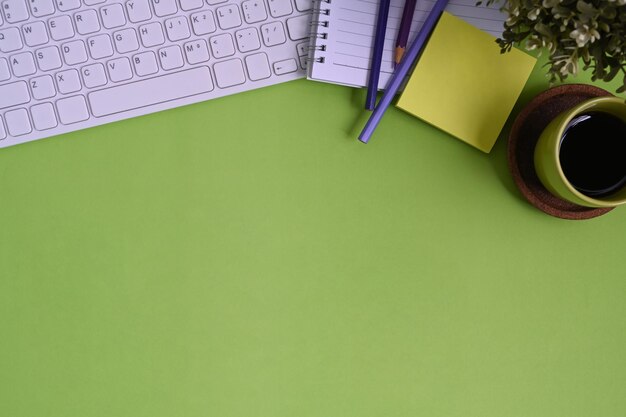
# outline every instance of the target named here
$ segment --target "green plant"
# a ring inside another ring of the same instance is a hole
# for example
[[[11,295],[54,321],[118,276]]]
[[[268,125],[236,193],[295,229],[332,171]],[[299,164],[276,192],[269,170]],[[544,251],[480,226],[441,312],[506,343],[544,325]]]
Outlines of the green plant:
[[[583,69],[591,68],[593,80],[612,81],[619,73],[623,80],[617,92],[626,92],[626,0],[487,0],[486,4],[501,4],[503,9],[508,15],[502,37],[497,41],[503,52],[510,51],[513,45],[519,45],[528,50],[543,49],[549,51],[548,74],[551,82],[562,81],[569,75],[574,75],[578,73],[579,62],[583,63]]]

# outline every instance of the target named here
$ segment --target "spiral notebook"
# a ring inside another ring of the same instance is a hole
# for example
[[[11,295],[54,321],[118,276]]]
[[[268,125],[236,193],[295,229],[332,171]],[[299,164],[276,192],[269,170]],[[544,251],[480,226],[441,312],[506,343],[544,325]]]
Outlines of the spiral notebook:
[[[368,77],[371,52],[374,42],[375,27],[379,4],[378,0],[320,0],[315,2],[313,23],[315,27],[311,36],[311,50],[309,58],[308,79],[357,87],[366,87]],[[451,0],[445,10],[474,26],[497,37],[501,36],[506,15],[499,10],[500,5],[484,6],[476,6],[476,0]],[[393,53],[404,4],[404,0],[391,0],[378,89],[384,89],[393,72]],[[434,4],[435,0],[418,0],[409,37],[409,45],[414,39]],[[452,54],[455,46],[450,45]]]

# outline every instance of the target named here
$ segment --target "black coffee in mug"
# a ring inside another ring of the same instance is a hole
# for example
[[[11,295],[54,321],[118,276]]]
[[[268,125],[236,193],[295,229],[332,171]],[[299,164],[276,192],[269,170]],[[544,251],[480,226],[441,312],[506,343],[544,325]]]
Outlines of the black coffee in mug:
[[[626,185],[626,122],[618,117],[602,112],[588,112],[575,116],[566,128],[561,139],[559,155],[561,167],[566,178],[576,190],[590,197],[596,198],[608,196]]]

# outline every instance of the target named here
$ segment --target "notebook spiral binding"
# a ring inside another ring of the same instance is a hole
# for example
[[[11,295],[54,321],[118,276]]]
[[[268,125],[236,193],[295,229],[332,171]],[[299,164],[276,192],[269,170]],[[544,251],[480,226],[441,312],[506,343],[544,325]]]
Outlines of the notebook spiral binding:
[[[329,16],[331,13],[331,4],[334,0],[313,0],[314,2],[313,18],[311,22],[311,35],[309,49],[309,55],[307,60],[309,63],[314,62],[321,63],[325,63],[325,56],[317,54],[320,52],[326,52],[326,44],[318,42],[320,40],[324,40],[328,39],[328,33],[325,29],[329,28],[329,20],[324,20],[324,16]]]

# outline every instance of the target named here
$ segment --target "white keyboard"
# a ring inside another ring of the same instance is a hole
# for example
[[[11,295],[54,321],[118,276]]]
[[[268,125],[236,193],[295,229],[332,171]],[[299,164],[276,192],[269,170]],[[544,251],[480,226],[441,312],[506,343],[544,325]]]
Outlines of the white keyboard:
[[[312,0],[0,0],[0,148],[81,129],[304,77],[312,6]]]

